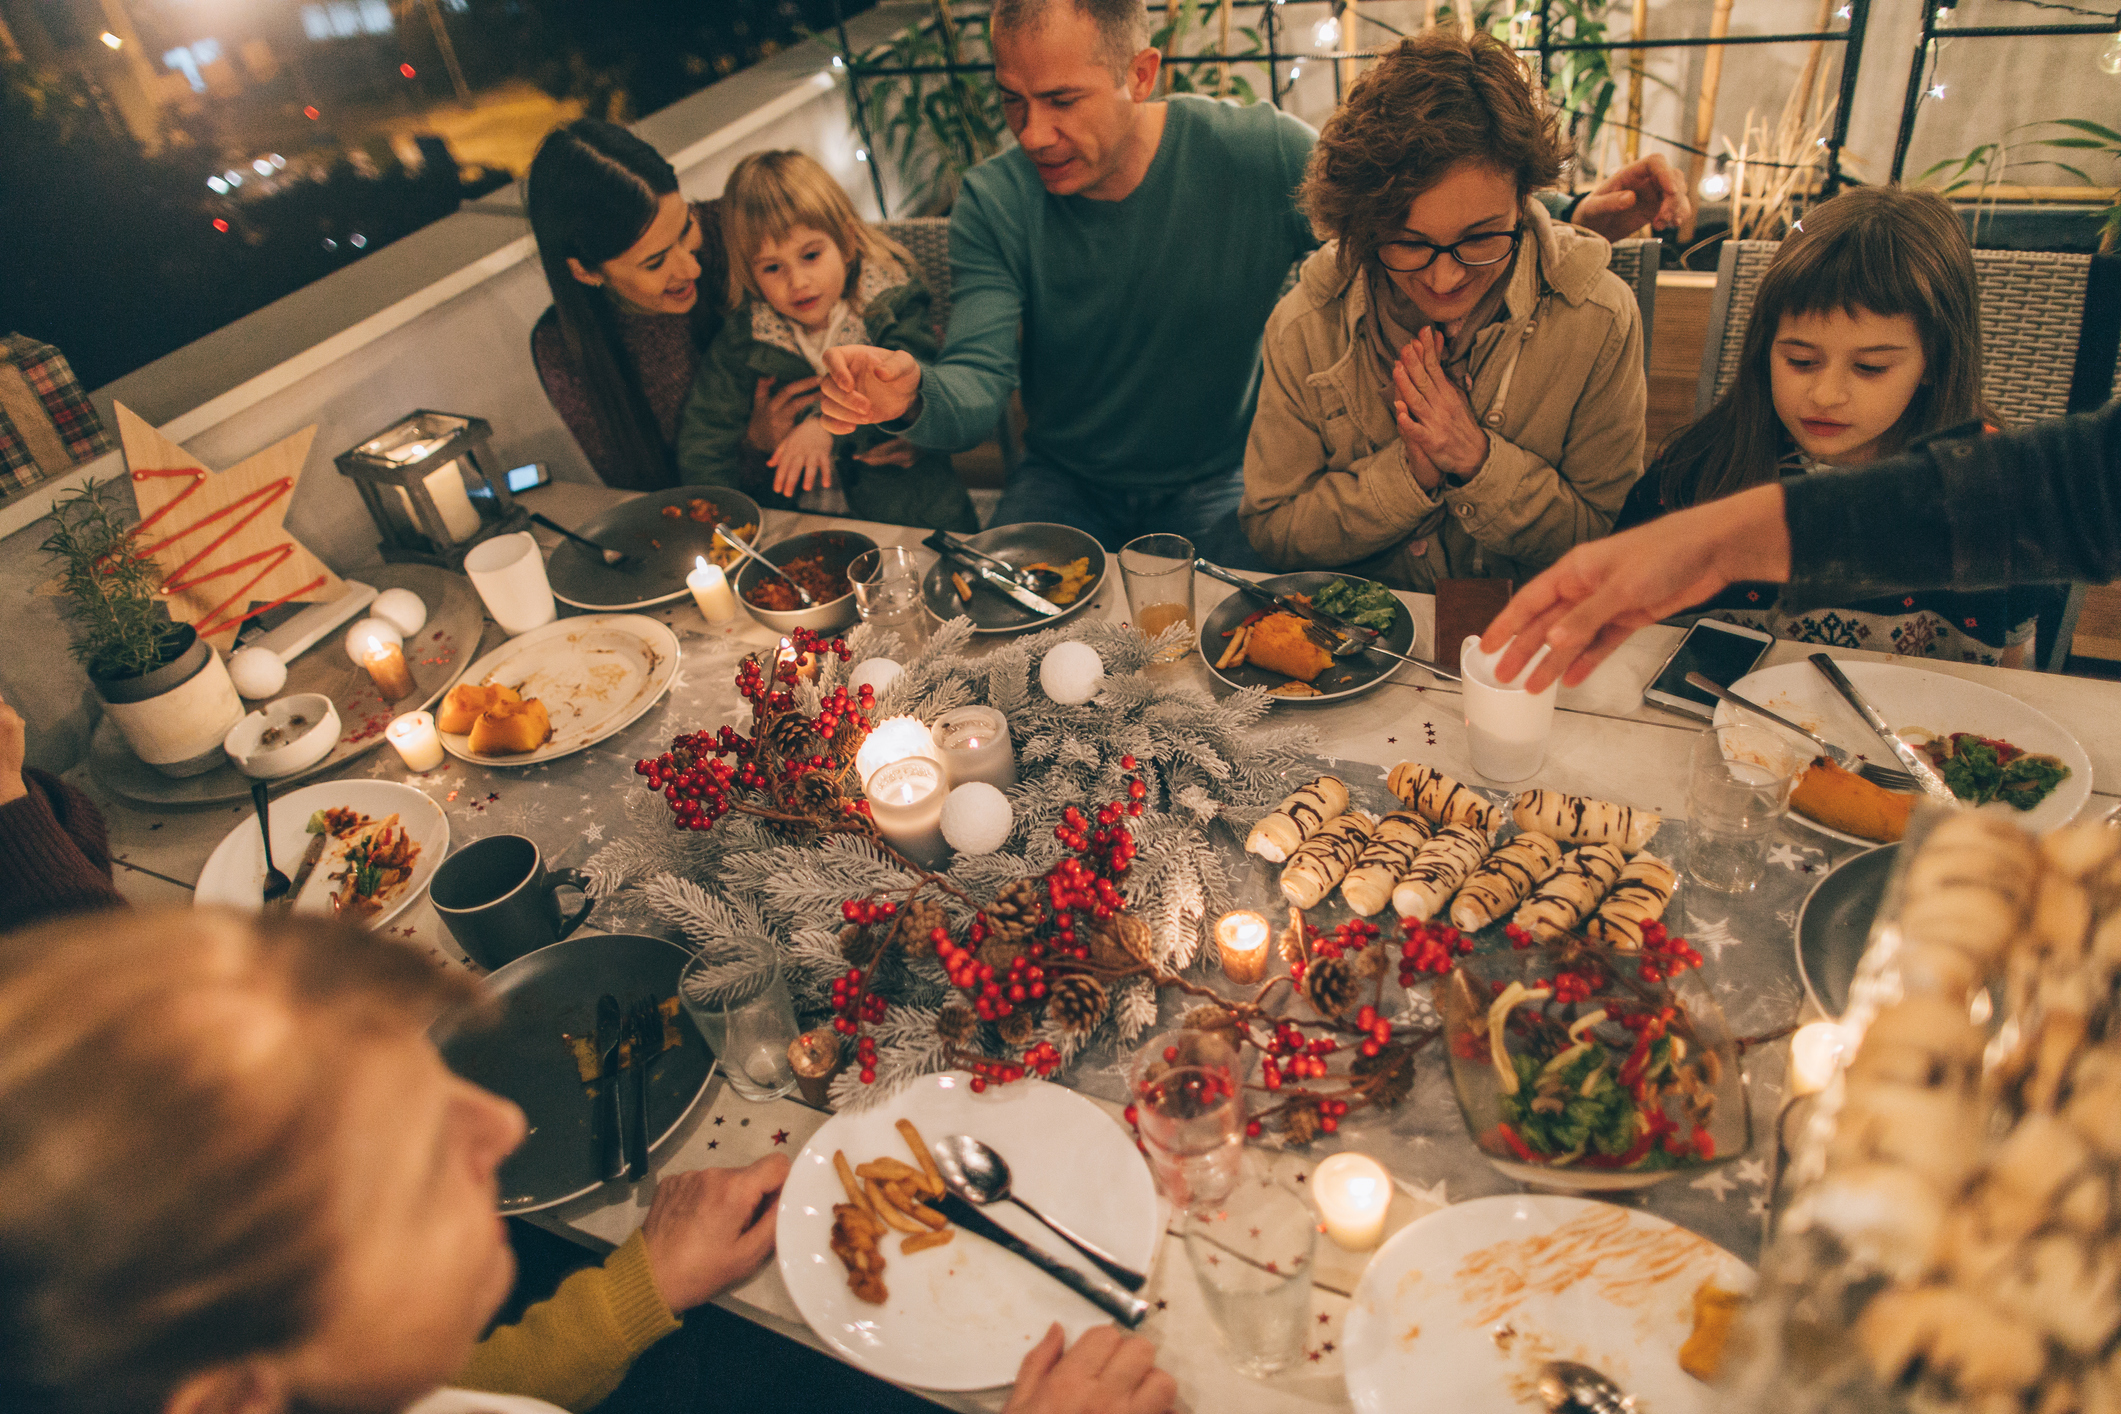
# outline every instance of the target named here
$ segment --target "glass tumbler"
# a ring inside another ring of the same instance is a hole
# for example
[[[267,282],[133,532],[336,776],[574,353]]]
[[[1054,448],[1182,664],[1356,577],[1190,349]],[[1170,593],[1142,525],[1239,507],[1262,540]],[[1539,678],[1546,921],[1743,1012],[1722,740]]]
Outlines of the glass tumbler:
[[[1235,1187],[1243,1151],[1244,1114],[1237,1053],[1226,1037],[1218,1033],[1179,1031],[1157,1038],[1139,1052],[1133,1071],[1134,1116],[1145,1152],[1161,1191],[1180,1209],[1219,1202]]]
[[[1194,629],[1194,545],[1186,538],[1177,534],[1159,533],[1136,537],[1121,548],[1118,556],[1134,625],[1151,640],[1181,621]],[[1159,661],[1174,661],[1185,656],[1195,644],[1190,632],[1181,643],[1159,655]]]
[[[1765,869],[1767,845],[1787,811],[1796,779],[1810,759],[1791,737],[1772,728],[1736,723],[1708,728],[1697,737],[1692,754],[1689,781],[1687,873],[1701,887],[1724,893],[1745,893],[1756,887]]]
[[[895,631],[910,654],[926,644],[933,625],[921,592],[922,570],[909,549],[894,544],[865,552],[850,563],[847,572],[862,621]]]
[[[1189,1261],[1228,1358],[1240,1373],[1257,1379],[1300,1363],[1309,1329],[1317,1219],[1309,1204],[1275,1181],[1256,1160],[1245,1164],[1237,1183],[1222,1201],[1194,1208],[1185,1218],[1183,1235]]]
[[[679,980],[679,1000],[717,1058],[731,1088],[745,1100],[763,1101],[781,1098],[796,1089],[797,1078],[789,1060],[789,1046],[800,1034],[794,1011],[776,960],[761,969],[747,969],[732,979],[730,966],[695,957],[684,967]]]

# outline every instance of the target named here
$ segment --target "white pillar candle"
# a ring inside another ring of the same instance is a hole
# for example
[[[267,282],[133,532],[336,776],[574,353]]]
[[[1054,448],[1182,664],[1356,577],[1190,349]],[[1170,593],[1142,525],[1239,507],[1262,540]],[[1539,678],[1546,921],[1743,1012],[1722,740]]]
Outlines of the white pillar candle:
[[[720,623],[734,618],[738,607],[721,566],[711,564],[702,556],[696,558],[696,568],[688,575],[686,583],[703,615],[709,622]]]
[[[1005,715],[989,706],[967,705],[942,714],[933,725],[932,734],[952,786],[979,781],[1005,790],[1016,783],[1013,745]]]
[[[408,769],[417,773],[429,771],[443,764],[444,752],[433,716],[424,710],[398,716],[386,729],[386,738],[395,749]]]
[[[910,715],[886,719],[872,729],[857,752],[855,763],[857,778],[865,784],[878,769],[897,761],[917,757],[936,758],[937,749],[928,727]]]
[[[393,631],[387,638],[379,634],[372,634],[367,638],[359,661],[385,701],[395,701],[410,695],[416,690],[416,684],[405,658],[398,636]]]
[[[481,521],[478,512],[470,501],[457,461],[453,460],[423,477],[424,486],[453,542],[460,543],[479,532]],[[402,487],[392,487],[400,500],[408,522],[425,532],[415,512],[408,492]]]
[[[1847,1034],[1839,1024],[1821,1021],[1802,1026],[1792,1035],[1788,1078],[1784,1089],[1788,1097],[1793,1098],[1816,1093],[1825,1088],[1834,1075],[1847,1044]]]
[[[930,868],[941,862],[949,853],[941,829],[942,808],[946,795],[945,774],[939,762],[923,757],[907,757],[879,767],[864,785],[872,817],[885,842],[913,861]]]
[[[1226,976],[1235,983],[1248,984],[1259,982],[1264,974],[1272,929],[1263,915],[1252,911],[1236,911],[1223,916],[1217,923],[1216,938],[1221,965]]]
[[[1326,1159],[1312,1175],[1311,1188],[1321,1214],[1325,1234],[1343,1249],[1366,1252],[1379,1244],[1392,1194],[1392,1181],[1386,1169],[1374,1159],[1355,1153],[1340,1153]]]

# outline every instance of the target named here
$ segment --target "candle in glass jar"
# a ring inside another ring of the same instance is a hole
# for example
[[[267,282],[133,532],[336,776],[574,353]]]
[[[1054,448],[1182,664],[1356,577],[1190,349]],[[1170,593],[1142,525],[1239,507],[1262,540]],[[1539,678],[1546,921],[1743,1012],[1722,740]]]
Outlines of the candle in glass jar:
[[[981,782],[1006,790],[1016,783],[1013,745],[1005,715],[987,706],[969,705],[950,710],[937,718],[931,731],[953,787],[971,782]]]
[[[937,749],[929,728],[913,716],[899,716],[882,721],[868,733],[855,757],[856,777],[865,783],[877,770],[893,762],[914,757],[936,758]]]
[[[386,738],[395,749],[408,769],[415,772],[426,772],[442,764],[444,753],[433,716],[424,710],[402,715],[391,722],[386,730]]]
[[[737,606],[723,570],[701,556],[696,558],[695,569],[688,575],[686,583],[704,617],[710,622],[725,622],[735,617]]]
[[[1820,1021],[1801,1026],[1792,1036],[1788,1079],[1784,1090],[1792,1098],[1813,1094],[1825,1088],[1832,1078],[1847,1044],[1847,1034],[1835,1023]]]
[[[415,684],[399,643],[372,634],[365,643],[360,662],[370,676],[380,695],[387,701],[394,701],[410,695],[415,691]]]
[[[1343,1248],[1352,1251],[1368,1251],[1380,1242],[1393,1188],[1389,1172],[1374,1159],[1355,1153],[1340,1153],[1327,1158],[1312,1175],[1311,1189],[1318,1206],[1326,1235]]]
[[[1266,919],[1256,911],[1236,911],[1223,916],[1217,923],[1216,938],[1222,968],[1228,979],[1241,984],[1257,983],[1263,977],[1271,938],[1271,929]]]
[[[941,831],[942,808],[947,792],[945,774],[939,762],[923,757],[909,757],[878,767],[864,784],[872,818],[886,843],[917,863],[930,868],[944,860],[949,852]]]

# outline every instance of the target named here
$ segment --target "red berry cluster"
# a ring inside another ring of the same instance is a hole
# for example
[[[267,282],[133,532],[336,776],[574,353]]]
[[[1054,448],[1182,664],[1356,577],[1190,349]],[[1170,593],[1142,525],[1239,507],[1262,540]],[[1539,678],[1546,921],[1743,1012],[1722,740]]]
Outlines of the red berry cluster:
[[[856,1045],[856,1059],[860,1082],[865,1085],[876,1083],[876,1042],[872,1036],[862,1036]]]
[[[1528,931],[1513,922],[1504,926],[1504,934],[1516,950],[1523,950],[1533,946],[1534,941]]]
[[[1643,928],[1643,958],[1639,970],[1644,981],[1654,984],[1662,982],[1687,970],[1701,967],[1702,957],[1684,938],[1669,935],[1661,923],[1651,922]]]
[[[834,1029],[843,1035],[854,1036],[863,1022],[874,1024],[882,1020],[887,1013],[888,1004],[880,994],[862,991],[865,973],[860,967],[850,969],[833,983],[831,996],[834,1009],[840,1013],[833,1022]]]
[[[1339,1119],[1349,1112],[1350,1107],[1347,1101],[1326,1099],[1317,1101],[1316,1105],[1319,1115],[1319,1128],[1322,1133],[1331,1134],[1336,1133],[1339,1126]]]
[[[1379,935],[1378,927],[1364,919],[1355,918],[1338,925],[1329,937],[1319,938],[1307,928],[1307,941],[1313,954],[1322,957],[1341,958],[1345,953],[1359,952]]]
[[[1050,1077],[1062,1064],[1061,1054],[1051,1042],[1039,1041],[1028,1050],[1024,1057],[1024,1063],[1041,1078]]]
[[[866,926],[895,917],[899,908],[895,900],[866,898],[846,901],[842,905],[843,918],[850,923]]]
[[[998,1021],[1011,1015],[1020,1007],[1041,1001],[1047,993],[1046,970],[1028,953],[1017,956],[999,976],[992,964],[981,962],[970,949],[956,945],[940,927],[932,934],[938,956],[952,984],[971,998],[975,1012],[984,1021]]]
[[[1364,1058],[1375,1057],[1391,1039],[1392,1029],[1390,1022],[1379,1015],[1373,1006],[1365,1005],[1357,1012],[1356,1025],[1369,1034],[1358,1045],[1359,1052]]]
[[[1339,1043],[1327,1037],[1309,1038],[1295,1023],[1284,1020],[1276,1023],[1263,1047],[1262,1084],[1269,1090],[1279,1090],[1285,1078],[1296,1081],[1325,1078],[1327,1072],[1326,1057],[1340,1049]]]
[[[1412,987],[1421,974],[1440,975],[1448,971],[1453,964],[1454,955],[1472,951],[1474,941],[1449,924],[1435,924],[1409,919],[1402,924],[1405,936],[1398,968],[1398,980],[1403,987]]]
[[[1595,989],[1593,978],[1580,971],[1565,971],[1557,973],[1551,984],[1555,1002],[1566,1004],[1579,1003],[1589,1000]]]
[[[959,1063],[974,1074],[970,1083],[973,1091],[982,1093],[992,1084],[1007,1084],[1022,1079],[1026,1073],[1024,1064],[959,1055]]]

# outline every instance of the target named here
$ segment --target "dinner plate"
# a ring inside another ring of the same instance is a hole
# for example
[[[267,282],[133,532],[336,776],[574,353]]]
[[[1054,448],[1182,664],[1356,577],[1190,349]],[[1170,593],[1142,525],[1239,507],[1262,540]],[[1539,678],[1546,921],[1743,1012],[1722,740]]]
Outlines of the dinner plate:
[[[1559,1358],[1591,1365],[1635,1397],[1635,1407],[1661,1414],[1705,1413],[1723,1406],[1715,1390],[1679,1369],[1676,1354],[1692,1329],[1692,1298],[1705,1280],[1731,1292],[1750,1292],[1754,1277],[1747,1265],[1710,1241],[1647,1212],[1588,1199],[1524,1194],[1473,1199],[1443,1208],[1404,1227],[1366,1266],[1344,1323],[1344,1376],[1353,1407],[1365,1414],[1409,1409],[1492,1410],[1544,1407],[1535,1389],[1542,1363]]]
[[[1892,663],[1838,660],[1844,672],[1896,730],[1942,735],[1966,731],[2008,741],[2030,752],[2057,756],[2071,773],[2047,798],[2029,812],[1996,801],[1982,808],[2037,834],[2069,822],[2088,800],[2092,789],[2092,766],[2080,743],[2055,721],[2004,692],[1948,675]],[[1871,761],[1897,768],[1898,762],[1857,713],[1807,660],[1758,670],[1731,684],[1731,690]],[[1867,847],[1878,843],[1825,827],[1793,810],[1790,817],[1820,834]],[[1720,703],[1715,719],[1719,725],[1729,720],[1735,709]]]
[[[1871,925],[1887,889],[1897,857],[1898,844],[1887,844],[1849,859],[1819,880],[1800,908],[1794,935],[1800,974],[1813,1003],[1830,1018],[1838,1019],[1847,1007],[1851,983],[1869,939]]]
[[[973,594],[969,603],[959,599],[949,578],[957,565],[940,557],[923,578],[923,596],[928,608],[942,621],[969,616],[977,634],[1009,634],[1056,625],[1078,614],[1093,601],[1104,584],[1107,567],[1105,551],[1093,536],[1073,527],[1055,523],[1027,522],[993,528],[975,535],[958,537],[965,544],[1018,567],[1043,562],[1057,567],[1088,557],[1092,575],[1077,597],[1052,617],[1043,617],[1022,606],[968,572]]]
[[[872,1306],[853,1297],[844,1267],[829,1247],[834,1204],[847,1201],[832,1162],[835,1151],[844,1152],[851,1167],[882,1157],[917,1163],[894,1124],[908,1118],[930,1144],[952,1134],[971,1134],[991,1144],[1010,1162],[1014,1193],[1136,1271],[1149,1272],[1161,1234],[1161,1216],[1150,1174],[1126,1131],[1092,1102],[1060,1086],[1028,1079],[974,1093],[964,1072],[926,1076],[868,1109],[836,1114],[816,1131],[796,1161],[778,1204],[776,1243],[781,1276],[805,1320],[839,1356],[877,1377],[941,1391],[988,1388],[1011,1382],[1024,1355],[1056,1320],[1073,1339],[1110,1319],[1080,1296],[1009,1252],[962,1230],[947,1244],[905,1257],[896,1234],[884,1241],[886,1303]],[[984,1208],[986,1215],[1061,1259],[1094,1271],[1060,1240],[1009,1203]]]
[[[652,997],[658,1001],[676,994],[680,973],[692,954],[677,945],[649,935],[583,933],[519,957],[484,979],[480,989],[499,1003],[499,1017],[443,1027],[436,1040],[448,1065],[462,1077],[516,1103],[528,1121],[525,1142],[500,1166],[500,1212],[515,1214],[550,1207],[591,1192],[602,1184],[591,1128],[594,1083],[584,1084],[567,1036],[594,1036],[596,1000],[608,992],[624,1006]],[[644,1081],[651,1152],[678,1128],[708,1087],[714,1058],[682,1007],[674,1022],[681,1044],[652,1059]]]
[[[387,924],[422,894],[449,849],[450,831],[443,810],[422,791],[405,784],[372,780],[319,782],[271,798],[269,811],[275,864],[292,879],[312,839],[304,827],[316,810],[347,808],[379,821],[394,813],[419,851],[409,878],[384,898],[382,911],[364,922],[371,929]],[[246,808],[241,822],[228,832],[209,857],[195,886],[194,905],[222,905],[255,910],[261,908],[266,865],[262,840],[254,815]],[[331,876],[341,868],[347,842],[332,838],[292,906],[293,913],[330,916],[329,900],[339,884]]]
[[[521,767],[563,757],[587,748],[623,730],[650,709],[668,689],[679,667],[680,643],[670,628],[656,620],[640,615],[591,615],[558,620],[516,637],[472,664],[462,680],[471,685],[502,685],[545,704],[553,734],[536,751],[515,755],[472,752],[468,733],[439,733],[443,748],[461,759],[488,766]]]
[[[1230,644],[1228,637],[1245,618],[1263,610],[1274,612],[1266,604],[1241,591],[1233,590],[1208,616],[1199,633],[1203,660],[1216,678],[1233,689],[1258,686],[1271,688],[1291,680],[1281,674],[1248,665],[1219,670],[1214,664]],[[1375,689],[1403,665],[1395,660],[1368,653],[1339,660],[1322,671],[1312,685],[1319,688],[1319,696],[1276,697],[1275,702],[1314,705],[1342,701]],[[1372,583],[1360,577],[1319,570],[1280,575],[1260,581],[1265,590],[1286,595],[1314,594],[1343,578],[1358,584]],[[1412,654],[1416,627],[1406,605],[1394,595],[1396,610],[1391,628],[1380,635],[1380,645],[1403,654]]]
[[[685,582],[699,556],[709,556],[716,543],[711,522],[662,515],[666,507],[685,509],[696,499],[713,503],[732,530],[752,525],[751,542],[756,541],[762,513],[754,500],[741,492],[717,486],[682,486],[635,497],[612,507],[573,530],[603,546],[634,557],[634,562],[620,568],[607,566],[600,555],[562,538],[547,560],[547,575],[556,599],[575,607],[593,610],[631,610],[680,599],[689,592]],[[721,561],[733,578],[736,553],[723,546]]]

